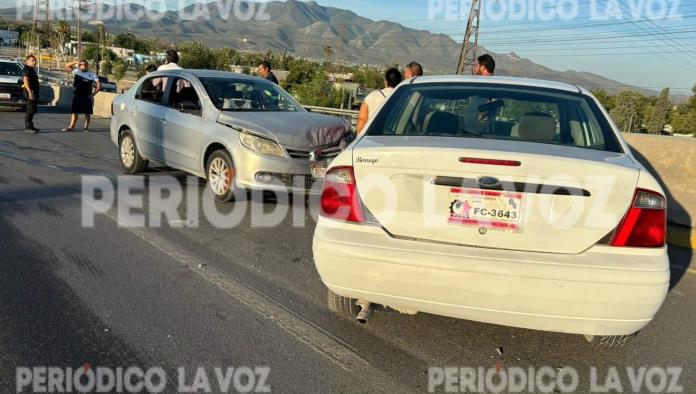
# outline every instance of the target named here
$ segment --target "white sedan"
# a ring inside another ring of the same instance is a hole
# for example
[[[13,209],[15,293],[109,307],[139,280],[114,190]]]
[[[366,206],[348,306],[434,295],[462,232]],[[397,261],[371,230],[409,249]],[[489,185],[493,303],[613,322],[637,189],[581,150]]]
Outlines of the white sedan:
[[[526,79],[446,76],[416,78],[400,85],[366,126],[366,132],[329,165],[322,193],[320,217],[314,234],[313,253],[319,274],[326,285],[331,309],[358,314],[364,323],[376,304],[410,314],[422,312],[502,325],[585,335],[593,343],[606,346],[623,345],[652,320],[667,295],[670,274],[666,245],[666,199],[658,181],[635,159],[602,105],[587,90],[566,84]]]

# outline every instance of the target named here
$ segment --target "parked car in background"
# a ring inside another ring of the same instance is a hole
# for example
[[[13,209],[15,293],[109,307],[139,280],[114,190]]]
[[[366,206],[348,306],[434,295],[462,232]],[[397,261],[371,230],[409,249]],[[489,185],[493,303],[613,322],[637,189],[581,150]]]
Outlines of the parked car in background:
[[[349,122],[337,117],[308,112],[280,87],[264,79],[226,72],[201,70],[168,70],[151,73],[142,78],[127,92],[114,98],[111,126],[111,138],[118,147],[122,165],[127,173],[137,173],[145,170],[150,159],[207,179],[210,187],[219,201],[230,201],[239,189],[274,190],[288,192],[320,192],[321,182],[312,178],[310,166],[310,154],[320,148],[325,155],[337,156],[342,139],[350,132]]]
[[[526,79],[434,76],[419,78],[399,86],[369,123],[363,136],[330,163],[323,187],[320,216],[314,233],[313,250],[317,270],[328,289],[329,306],[338,312],[361,313],[363,321],[375,303],[407,313],[420,312],[517,327],[585,335],[591,342],[606,346],[622,346],[653,319],[667,295],[670,274],[666,240],[666,195],[654,177],[636,160],[602,105],[587,90],[566,84]]]
[[[22,66],[15,60],[4,60],[0,59],[0,107],[13,107],[22,109],[26,108],[26,103],[24,99],[22,87],[23,83]]]
[[[117,93],[117,87],[116,83],[112,82],[109,81],[107,77],[102,76],[98,76],[101,83],[101,90],[105,92],[113,93]]]

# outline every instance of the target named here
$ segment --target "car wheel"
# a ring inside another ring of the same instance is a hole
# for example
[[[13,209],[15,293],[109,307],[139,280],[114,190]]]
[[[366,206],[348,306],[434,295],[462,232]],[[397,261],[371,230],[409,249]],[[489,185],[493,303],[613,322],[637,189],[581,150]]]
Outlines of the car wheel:
[[[213,192],[217,201],[228,202],[233,200],[237,191],[235,179],[235,169],[231,158],[228,152],[224,150],[218,150],[211,154],[207,161],[206,170],[208,185]]]
[[[338,295],[327,289],[327,303],[330,310],[338,314],[345,315],[353,318],[358,315],[361,309],[357,304],[357,300],[351,298]]]
[[[133,174],[143,172],[148,166],[148,160],[144,159],[139,153],[132,133],[130,130],[125,130],[121,135],[119,141],[119,155],[122,166],[126,173]]]
[[[589,342],[591,346],[601,348],[618,348],[623,347],[627,345],[636,337],[638,332],[626,335],[612,335],[598,336],[586,335],[585,338]]]

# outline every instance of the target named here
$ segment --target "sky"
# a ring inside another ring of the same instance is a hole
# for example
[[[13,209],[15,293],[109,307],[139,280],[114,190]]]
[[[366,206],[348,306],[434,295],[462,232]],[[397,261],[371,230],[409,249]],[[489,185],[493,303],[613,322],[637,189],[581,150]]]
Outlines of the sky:
[[[501,53],[514,52],[537,63],[560,71],[571,70],[592,72],[631,85],[655,90],[670,86],[673,94],[689,94],[696,83],[696,0],[483,0],[481,15],[479,43],[492,52]],[[472,0],[317,0],[318,4],[351,10],[360,15],[371,19],[398,22],[408,27],[446,34],[458,41],[462,41]],[[32,0],[0,0],[0,8],[14,6],[18,3],[32,3]],[[173,8],[181,2],[191,3],[197,0],[166,0]],[[53,0],[52,5],[66,0]]]

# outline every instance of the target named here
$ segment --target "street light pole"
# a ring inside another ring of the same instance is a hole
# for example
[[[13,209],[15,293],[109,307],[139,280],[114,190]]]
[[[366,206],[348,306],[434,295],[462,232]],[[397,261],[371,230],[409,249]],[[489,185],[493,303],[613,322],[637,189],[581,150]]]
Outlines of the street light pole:
[[[76,0],[78,1],[77,16],[77,33],[78,41],[77,58],[80,59],[82,58],[82,47],[81,26],[81,0]]]

